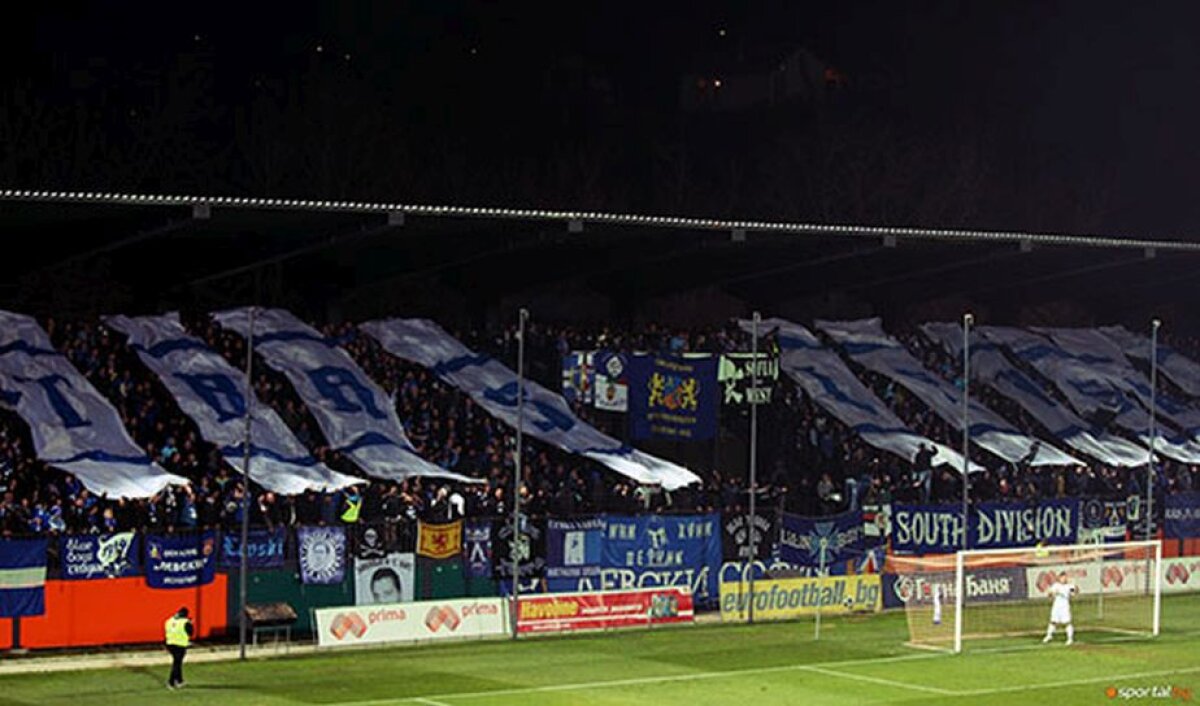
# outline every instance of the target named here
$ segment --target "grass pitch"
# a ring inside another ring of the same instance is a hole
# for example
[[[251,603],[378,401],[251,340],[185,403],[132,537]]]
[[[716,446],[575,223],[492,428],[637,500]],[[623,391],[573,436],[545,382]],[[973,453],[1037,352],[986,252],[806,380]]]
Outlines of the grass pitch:
[[[326,704],[332,706],[384,706],[388,704],[423,704],[427,706],[498,706],[510,704],[736,704],[744,706],[775,704],[1051,704],[1055,706],[1125,702],[1150,697],[1146,688],[1174,689],[1162,703],[1200,702],[1200,594],[1163,598],[1163,634],[1156,638],[1133,638],[1080,630],[1075,647],[1064,647],[1061,631],[1052,645],[1041,645],[1039,637],[978,642],[958,656],[913,650],[902,646],[908,635],[903,613],[825,619],[820,642],[813,640],[812,622],[698,626],[577,636],[365,650],[347,650],[272,659],[187,665],[188,687],[174,693],[165,689],[166,666],[7,676],[0,679],[0,705],[101,704]]]

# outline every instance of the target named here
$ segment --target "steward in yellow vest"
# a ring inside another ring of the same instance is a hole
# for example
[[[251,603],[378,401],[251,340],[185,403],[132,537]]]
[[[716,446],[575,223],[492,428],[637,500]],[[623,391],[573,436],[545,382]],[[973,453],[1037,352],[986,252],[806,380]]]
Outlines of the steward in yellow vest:
[[[174,615],[167,619],[164,626],[166,646],[172,657],[172,668],[167,685],[171,690],[184,686],[182,670],[183,661],[187,650],[190,645],[190,640],[194,633],[193,625],[189,618],[189,613],[187,607],[182,607]]]
[[[362,497],[356,487],[351,487],[346,493],[343,498],[343,510],[339,518],[345,523],[350,524],[358,523],[363,503]]]

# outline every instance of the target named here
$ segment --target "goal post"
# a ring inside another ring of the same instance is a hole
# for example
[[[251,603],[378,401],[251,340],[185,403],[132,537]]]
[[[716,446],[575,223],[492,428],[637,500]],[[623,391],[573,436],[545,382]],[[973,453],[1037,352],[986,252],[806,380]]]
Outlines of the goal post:
[[[1045,634],[1051,610],[1049,587],[1062,575],[1078,589],[1071,601],[1072,624],[1083,641],[1107,634],[1158,636],[1161,618],[1162,549],[1159,540],[1114,543],[1064,545],[959,551],[952,555],[916,557],[892,556],[889,561],[897,592],[904,600],[911,647],[960,652],[977,640],[1027,641]]]

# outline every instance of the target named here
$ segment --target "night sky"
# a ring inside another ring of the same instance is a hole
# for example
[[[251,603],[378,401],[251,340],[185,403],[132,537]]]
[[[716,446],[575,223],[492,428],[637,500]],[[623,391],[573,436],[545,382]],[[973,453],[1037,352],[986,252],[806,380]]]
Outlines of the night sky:
[[[4,139],[0,149],[0,178],[7,186],[403,199],[453,203],[572,206],[720,215],[1192,237],[1200,210],[1191,179],[1200,161],[1200,53],[1194,36],[1200,15],[1196,3],[1036,2],[801,2],[511,3],[447,0],[421,3],[292,3],[273,11],[254,3],[40,3],[7,20],[3,29]],[[847,78],[829,104],[691,113],[680,108],[684,76],[728,77],[756,70],[800,48]]]

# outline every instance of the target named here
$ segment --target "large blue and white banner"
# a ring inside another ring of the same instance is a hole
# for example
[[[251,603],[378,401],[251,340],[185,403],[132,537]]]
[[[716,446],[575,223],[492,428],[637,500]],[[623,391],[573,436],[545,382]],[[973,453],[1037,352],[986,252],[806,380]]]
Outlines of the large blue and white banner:
[[[1158,370],[1185,393],[1193,397],[1200,397],[1200,364],[1159,341],[1157,346]],[[1149,362],[1151,355],[1151,341],[1149,337],[1131,332],[1121,326],[1100,327],[1100,332],[1121,349],[1128,358]]]
[[[1090,430],[1091,425],[1082,419],[1072,410],[1053,397],[1028,375],[1010,362],[997,344],[985,339],[976,331],[972,331],[970,368],[972,379],[990,386],[1019,405],[1037,421],[1074,450],[1110,465],[1122,467],[1134,467],[1146,464],[1147,450],[1124,438],[1100,429]],[[945,322],[923,324],[922,329],[933,341],[941,344],[948,353],[960,359],[962,354],[962,329],[960,324]]]
[[[62,578],[69,580],[125,577],[139,574],[140,544],[138,536],[132,531],[107,535],[64,535],[57,541]]]
[[[34,319],[27,316],[0,311],[0,405],[14,411],[28,424],[39,460],[76,476],[91,493],[111,497],[141,498],[153,496],[170,484],[187,484],[186,479],[169,473],[151,461],[126,432],[116,410],[65,357],[54,350],[48,335]]]
[[[216,565],[217,544],[215,534],[212,530],[199,533],[176,535],[145,535],[146,559],[145,564],[147,585],[152,588],[189,588],[207,584],[213,581]]]
[[[271,367],[283,373],[312,413],[332,448],[346,455],[369,475],[386,480],[400,480],[412,476],[427,476],[470,482],[476,480],[441,468],[418,455],[405,433],[390,399],[361,369],[349,355],[289,312],[278,309],[255,310],[254,331],[254,349]],[[249,308],[215,313],[217,323],[245,337],[250,334]]]
[[[1112,422],[1134,434],[1143,445],[1148,446],[1149,415],[1125,383],[1105,372],[1104,357],[1068,352],[1049,336],[1017,328],[985,326],[978,329],[985,339],[1003,346],[1055,384],[1076,411],[1084,417],[1112,415]],[[1155,438],[1155,449],[1164,455],[1185,463],[1200,463],[1200,445],[1193,438],[1165,435],[1160,432]]]
[[[816,518],[787,514],[783,515],[780,545],[780,558],[789,564],[806,566],[829,567],[861,556],[865,550],[862,517],[861,511],[850,511],[836,516]]]
[[[908,429],[896,415],[858,380],[836,353],[824,347],[818,339],[804,327],[778,318],[761,321],[758,328],[762,334],[776,330],[781,350],[780,366],[809,397],[830,414],[857,433],[868,444],[898,456],[909,462],[913,461],[923,445],[935,448],[934,465],[947,465],[961,472],[964,457],[952,448],[932,441]],[[743,320],[738,323],[743,330],[751,331],[751,321]],[[976,464],[971,464],[972,472],[982,469]]]
[[[1055,499],[1032,503],[982,503],[971,508],[969,549],[994,549],[1035,545],[1039,543],[1054,544],[1071,544],[1076,542],[1080,518],[1080,504],[1078,499]],[[962,507],[955,505],[900,505],[893,505],[891,548],[899,553],[952,553],[963,548]]]
[[[442,379],[465,392],[490,414],[512,428],[517,427],[517,379],[515,373],[491,357],[474,353],[432,321],[417,319],[393,319],[362,324],[361,329],[374,338],[391,354],[430,369]],[[563,450],[587,457],[643,484],[659,484],[669,490],[700,482],[700,478],[685,468],[624,445],[577,418],[562,398],[534,382],[526,380],[524,433]]]
[[[201,341],[187,333],[176,312],[165,315],[133,318],[118,315],[104,320],[108,326],[128,336],[129,342],[144,364],[155,373],[185,413],[196,423],[203,438],[217,447],[225,461],[240,472],[244,471],[246,394],[244,375]],[[313,457],[270,406],[254,399],[251,426],[251,478],[269,491],[287,495],[299,494],[311,489],[321,491],[337,489],[358,483],[362,480],[333,471]]]
[[[277,568],[284,566],[286,539],[286,527],[277,527],[273,529],[253,529],[248,531],[247,540],[247,567],[258,569]],[[222,568],[239,568],[241,564],[241,533],[235,530],[221,534],[219,563]]]
[[[339,584],[344,580],[346,569],[346,529],[341,525],[330,527],[311,527],[303,526],[297,528],[297,552],[302,584]]]
[[[561,520],[552,518],[547,521],[545,578],[547,582],[547,590],[551,592],[573,592],[598,588],[604,559],[602,550],[607,522],[603,516],[580,520]]]
[[[0,540],[0,617],[38,616],[44,614],[44,587],[46,575],[48,539],[28,539],[24,540]]]
[[[718,600],[718,580],[722,560],[720,515],[715,513],[702,515],[684,516],[649,515],[640,517],[606,516],[602,546],[602,565],[599,584],[586,590],[615,590],[669,586],[689,586],[697,603],[705,604]]]
[[[960,431],[962,427],[963,393],[952,384],[928,370],[901,344],[885,332],[878,318],[857,321],[817,321],[816,325],[842,347],[851,358],[868,369],[892,380],[906,388],[944,421]],[[974,399],[968,401],[971,440],[988,451],[1009,462],[1016,462],[1032,454],[1031,465],[1083,465],[1081,461],[1020,431],[1003,418]]]
[[[1090,369],[1134,397],[1148,410],[1154,401],[1159,415],[1169,420],[1193,437],[1200,433],[1200,410],[1175,398],[1168,392],[1159,389],[1156,395],[1152,395],[1148,377],[1136,369],[1125,356],[1124,350],[1101,332],[1094,329],[1040,328],[1033,331],[1051,337],[1062,351],[1086,362]]]
[[[697,441],[711,439],[716,431],[718,395],[716,356],[689,357],[644,354],[631,356],[628,368],[630,436],[635,439],[662,438],[676,440]]]
[[[1200,493],[1193,492],[1167,495],[1165,499],[1164,514],[1165,519],[1164,528],[1164,533],[1167,538],[1188,539],[1200,538]]]

